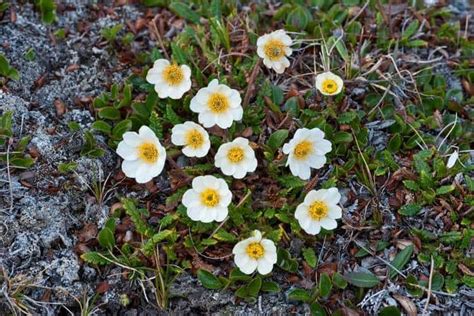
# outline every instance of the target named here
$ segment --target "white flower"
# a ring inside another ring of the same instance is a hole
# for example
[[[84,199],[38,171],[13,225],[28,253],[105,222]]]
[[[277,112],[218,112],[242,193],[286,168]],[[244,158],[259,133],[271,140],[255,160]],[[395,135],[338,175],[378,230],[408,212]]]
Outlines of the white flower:
[[[318,128],[309,129],[305,128],[297,130],[292,140],[283,146],[283,152],[289,155],[286,166],[289,166],[291,171],[294,176],[299,176],[301,179],[306,180],[310,178],[311,174],[311,168],[320,169],[326,162],[325,154],[332,150],[332,144],[328,140],[324,139],[324,133]]]
[[[255,156],[254,150],[250,147],[248,139],[239,137],[230,142],[226,143],[220,146],[215,157],[215,166],[220,168],[223,173],[228,176],[232,176],[237,179],[241,179],[249,172],[255,171],[257,167],[257,160]]]
[[[242,99],[238,91],[223,84],[219,84],[217,79],[215,79],[210,82],[208,86],[199,90],[195,97],[192,98],[190,105],[190,109],[195,113],[199,113],[198,120],[202,124],[207,128],[217,125],[222,128],[229,128],[232,124],[234,120],[241,120],[243,115],[243,110],[241,104]]]
[[[192,189],[187,190],[183,196],[182,201],[183,205],[187,208],[187,214],[192,220],[207,223],[214,221],[221,222],[228,216],[228,206],[231,202],[232,198],[232,194],[228,187],[227,183],[223,180],[210,175],[195,177],[192,182]]]
[[[336,188],[329,188],[331,189],[312,190],[306,195],[303,203],[302,203],[296,208],[295,217],[298,220],[299,224],[308,234],[315,235],[319,233],[322,227],[327,230],[336,229],[337,225],[336,219],[342,218],[342,210],[337,204],[340,200],[341,196]]]
[[[185,92],[189,91],[191,87],[191,69],[186,65],[171,64],[167,59],[159,59],[154,62],[153,66],[147,73],[146,79],[149,83],[154,84],[155,90],[160,98],[165,98],[169,97],[172,99],[179,99],[183,96]]]
[[[340,77],[333,73],[328,71],[317,75],[315,80],[316,82],[316,87],[322,94],[332,96],[332,95],[336,95],[340,93],[343,87],[343,81]]]
[[[459,152],[456,150],[449,156],[448,160],[447,165],[446,165],[448,169],[452,168],[455,164],[458,159],[459,155]]]
[[[237,243],[233,249],[234,259],[235,263],[242,273],[251,274],[257,269],[258,272],[263,275],[267,274],[272,271],[274,265],[277,261],[277,256],[276,247],[272,241],[268,239],[262,239],[261,231],[255,230],[253,236]]]
[[[174,145],[183,146],[182,152],[189,157],[204,157],[208,152],[210,148],[210,143],[209,136],[206,130],[200,126],[200,125],[190,121],[188,121],[183,124],[179,124],[174,126],[172,130],[171,140]]]
[[[276,72],[280,74],[284,72],[285,68],[289,67],[290,63],[287,58],[292,54],[292,50],[290,47],[292,44],[292,39],[288,36],[284,30],[278,30],[268,34],[259,37],[257,41],[257,53],[259,57],[263,58],[263,62],[267,68],[273,69]]]
[[[118,145],[117,150],[117,154],[124,159],[122,163],[122,170],[128,178],[135,178],[138,183],[145,183],[149,181],[160,174],[163,170],[166,158],[166,151],[152,130],[148,126],[143,126],[139,129],[139,133],[133,132],[127,132],[123,134],[123,139]]]

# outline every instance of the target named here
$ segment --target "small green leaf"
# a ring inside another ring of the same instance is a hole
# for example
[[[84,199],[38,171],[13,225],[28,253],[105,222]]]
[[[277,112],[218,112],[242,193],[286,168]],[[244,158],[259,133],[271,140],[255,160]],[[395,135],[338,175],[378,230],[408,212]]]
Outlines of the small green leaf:
[[[323,297],[325,297],[329,296],[330,293],[332,288],[332,283],[330,278],[327,273],[324,273],[320,275],[319,286],[320,295]]]
[[[169,9],[177,15],[187,20],[196,24],[200,23],[200,15],[194,11],[190,9],[188,5],[184,3],[180,2],[173,2],[169,5]]]
[[[420,188],[417,182],[416,182],[412,180],[404,180],[403,183],[405,186],[407,188],[413,191],[418,191]]]
[[[409,204],[402,206],[398,211],[398,213],[404,216],[414,216],[418,214],[421,211],[422,207],[418,204]]]
[[[121,139],[124,133],[132,129],[132,121],[128,119],[125,120],[121,121],[115,125],[115,126],[112,131],[112,134],[115,139]]]
[[[107,134],[110,134],[112,127],[109,123],[106,122],[101,120],[97,120],[92,124],[92,128],[97,131]]]
[[[443,186],[442,186],[437,189],[436,190],[436,195],[441,195],[449,193],[455,190],[455,188],[454,184],[449,185]]]
[[[72,171],[76,169],[77,165],[78,164],[74,162],[70,162],[68,163],[60,163],[58,166],[58,171],[61,173],[67,173]]]
[[[304,302],[308,302],[311,300],[311,296],[309,292],[306,290],[298,288],[297,288],[290,290],[287,295],[289,300],[300,301]]]
[[[368,272],[352,272],[345,274],[344,277],[349,283],[358,287],[365,288],[371,288],[379,284],[380,282],[378,278],[372,273]]]
[[[107,249],[111,249],[113,248],[115,244],[115,240],[113,231],[109,228],[108,227],[104,227],[99,233],[98,235],[98,239],[100,246]]]
[[[387,147],[388,150],[393,153],[397,152],[400,148],[402,143],[402,137],[398,133],[394,135],[393,136],[390,140]]]
[[[323,306],[322,306],[317,302],[315,302],[310,305],[311,315],[312,316],[326,316],[327,314]]]
[[[280,292],[281,289],[277,283],[272,281],[264,281],[262,282],[261,291],[275,293]]]
[[[400,271],[408,262],[413,253],[413,249],[414,249],[413,245],[409,245],[399,252],[391,263],[394,267]],[[391,268],[390,269],[390,278],[391,278],[395,277],[398,273],[395,269]]]
[[[251,281],[247,286],[247,290],[248,296],[253,297],[257,297],[262,285],[262,281],[261,277],[257,277]]]
[[[273,132],[270,136],[267,143],[270,148],[274,151],[276,151],[280,148],[281,148],[283,144],[288,136],[289,132],[285,129],[284,129]]]
[[[389,306],[382,308],[379,313],[379,316],[400,316],[401,314],[400,310],[395,306]]]
[[[338,288],[343,289],[345,289],[347,286],[347,282],[339,272],[335,272],[332,277],[333,284]]]
[[[303,256],[306,261],[310,267],[315,268],[317,264],[317,258],[315,252],[312,248],[305,248],[303,251]]]
[[[199,269],[197,273],[198,278],[199,280],[205,288],[212,289],[221,289],[223,286],[222,282],[218,278],[208,271],[201,269]]]
[[[353,135],[347,132],[340,131],[335,134],[333,138],[333,142],[336,144],[341,143],[349,143],[353,141]]]
[[[98,114],[100,118],[112,120],[119,120],[121,116],[120,113],[120,111],[112,107],[104,107],[99,110]]]
[[[101,265],[106,265],[110,263],[111,262],[105,258],[107,257],[103,255],[98,252],[88,252],[81,255],[81,259],[90,264]]]
[[[251,279],[252,278],[248,275],[243,273],[237,268],[234,268],[230,273],[229,277],[232,282],[239,281],[247,281]]]

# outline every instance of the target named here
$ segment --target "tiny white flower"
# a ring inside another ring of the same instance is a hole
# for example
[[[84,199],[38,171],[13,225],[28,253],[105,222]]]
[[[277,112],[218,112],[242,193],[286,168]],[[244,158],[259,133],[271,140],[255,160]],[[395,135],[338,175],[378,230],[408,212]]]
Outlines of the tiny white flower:
[[[243,111],[241,104],[242,99],[238,91],[223,84],[219,84],[217,79],[213,79],[206,88],[201,88],[196,95],[196,96],[191,99],[190,108],[194,113],[199,113],[198,118],[199,122],[207,128],[217,125],[222,128],[229,128],[232,124],[234,120],[237,121],[242,119]]]
[[[175,145],[180,146],[184,146],[182,150],[185,156],[192,157],[204,157],[208,152],[210,148],[210,143],[209,136],[206,130],[200,125],[190,121],[184,122],[186,123],[175,125],[172,129],[171,141]]]
[[[241,179],[249,172],[254,172],[257,167],[257,161],[254,150],[250,147],[248,139],[240,137],[238,137],[231,142],[225,143],[220,146],[215,157],[215,166],[221,169],[224,174],[228,176],[232,176],[237,179]]]
[[[127,132],[123,134],[123,139],[118,145],[117,150],[117,154],[124,159],[122,163],[122,170],[128,178],[135,178],[138,183],[145,183],[157,176],[162,172],[166,159],[166,151],[153,131],[148,126],[142,126],[138,133],[134,132]]]
[[[257,53],[259,57],[263,58],[263,62],[267,68],[273,69],[276,72],[280,74],[284,72],[285,68],[289,67],[290,63],[287,57],[288,57],[292,54],[292,50],[290,47],[292,44],[292,39],[288,36],[284,30],[278,30],[268,34],[259,37],[257,41]]]
[[[317,75],[315,80],[316,82],[316,87],[322,94],[331,96],[339,94],[342,90],[343,86],[343,81],[340,77],[333,73],[328,71]]]
[[[256,270],[263,275],[270,273],[273,269],[273,265],[277,262],[277,255],[275,243],[268,239],[262,239],[261,231],[255,230],[252,237],[248,238],[237,243],[233,248],[234,260],[238,268],[245,274],[251,274]]]
[[[183,205],[187,208],[187,215],[194,221],[200,221],[205,223],[209,223],[213,221],[221,222],[228,216],[228,206],[231,202],[232,198],[232,194],[228,187],[227,183],[223,180],[210,175],[195,177],[192,182],[192,189],[187,190],[183,196],[182,201]]]
[[[449,157],[448,160],[447,165],[446,165],[448,169],[452,168],[456,163],[459,157],[459,153],[456,149]]]
[[[295,218],[298,220],[299,224],[308,234],[315,235],[319,233],[322,227],[327,230],[336,229],[337,225],[336,219],[342,218],[342,210],[337,204],[339,203],[341,196],[336,187],[328,189],[312,190],[306,195],[303,203],[299,204],[297,208],[296,207]]]
[[[159,59],[154,62],[153,67],[148,72],[146,78],[147,82],[154,84],[154,88],[160,98],[164,98],[179,99],[183,96],[185,92],[189,91],[191,87],[191,69],[186,65],[171,64],[167,59]]]
[[[320,169],[326,162],[325,154],[332,150],[332,143],[324,138],[325,134],[318,128],[309,129],[305,128],[302,128],[297,130],[293,138],[283,146],[283,152],[288,155],[287,166],[289,165],[291,171],[294,176],[299,176],[301,179],[306,180],[310,178],[311,174],[311,168]]]

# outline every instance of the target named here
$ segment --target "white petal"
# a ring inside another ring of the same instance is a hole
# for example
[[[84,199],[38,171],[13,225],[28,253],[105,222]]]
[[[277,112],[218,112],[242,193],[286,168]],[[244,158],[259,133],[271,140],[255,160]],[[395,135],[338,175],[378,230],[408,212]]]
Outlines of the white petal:
[[[228,213],[228,208],[226,207],[216,207],[216,214],[214,220],[218,222],[221,222],[227,217]]]
[[[138,158],[138,154],[136,148],[134,147],[132,147],[125,143],[125,141],[123,141],[119,143],[119,144],[116,151],[119,156],[126,160],[135,160]]]
[[[128,145],[134,147],[135,147],[141,144],[143,142],[137,132],[125,132],[122,137],[123,137],[123,141]]]
[[[273,268],[273,263],[272,263],[268,261],[264,259],[266,258],[261,258],[263,259],[258,260],[258,264],[257,269],[259,273],[263,275],[267,274],[271,272]]]
[[[201,220],[201,216],[202,208],[200,207],[189,207],[186,212],[187,212],[188,217],[192,219],[194,221],[199,221]]]
[[[337,188],[330,188],[326,190],[325,198],[324,199],[326,203],[335,205],[335,204],[339,203],[340,199],[341,199],[341,195],[338,190]]]
[[[184,194],[182,198],[182,201],[183,205],[189,208],[190,207],[196,206],[200,205],[200,197],[198,193],[193,189],[188,189]]]
[[[142,163],[141,161],[137,160],[124,160],[121,166],[122,170],[127,177],[131,178],[135,178],[135,176],[139,167]]]
[[[332,218],[333,219],[338,219],[342,217],[342,210],[339,206],[335,205],[330,205],[329,208],[328,217]]]
[[[235,254],[234,261],[236,265],[240,268],[240,267],[244,267],[248,265],[252,259],[246,254],[245,249],[243,251],[236,254],[234,253]]]
[[[246,249],[249,244],[248,239],[241,241],[236,244],[235,245],[232,251],[233,255],[234,254],[246,253]]]
[[[320,222],[316,221],[311,221],[311,222],[308,228],[306,229],[304,229],[308,234],[315,235],[319,233],[321,229],[321,227]]]
[[[139,136],[144,139],[154,141],[158,140],[154,132],[147,126],[144,125],[140,127],[139,132]]]
[[[150,167],[146,164],[142,163],[138,168],[135,177],[135,179],[137,183],[146,183],[153,179],[154,175],[150,173],[149,168]]]
[[[309,167],[310,166],[315,169],[319,169],[323,167],[327,160],[325,156],[321,156],[314,154],[308,158]]]
[[[239,270],[240,269],[242,273],[247,274],[252,274],[256,269],[258,264],[256,260],[252,259],[248,261],[246,265],[242,266],[239,266]]]
[[[336,228],[337,226],[337,221],[333,219],[328,217],[326,218],[321,219],[320,224],[321,226],[327,230],[331,230]]]

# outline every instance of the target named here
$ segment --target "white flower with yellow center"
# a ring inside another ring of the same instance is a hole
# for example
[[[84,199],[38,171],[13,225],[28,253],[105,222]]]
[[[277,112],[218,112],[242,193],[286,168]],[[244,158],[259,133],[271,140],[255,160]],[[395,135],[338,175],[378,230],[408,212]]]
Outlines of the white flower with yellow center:
[[[287,166],[289,165],[291,171],[294,176],[297,176],[304,180],[310,179],[311,174],[311,168],[320,169],[326,162],[325,154],[332,150],[332,144],[328,140],[324,139],[325,134],[318,128],[309,129],[305,128],[302,128],[297,130],[292,140],[283,146],[283,152],[288,155]]]
[[[255,171],[257,167],[257,161],[254,150],[250,147],[248,139],[239,137],[230,142],[226,143],[220,146],[215,157],[215,166],[221,169],[222,173],[228,176],[232,176],[237,179],[241,179],[249,172]]]
[[[316,83],[316,87],[322,94],[332,96],[332,95],[336,95],[340,93],[343,87],[343,82],[342,78],[331,72],[323,72],[325,73],[318,74],[315,79]]]
[[[172,129],[171,141],[175,145],[180,146],[184,146],[182,150],[185,156],[192,157],[204,157],[208,152],[210,148],[210,143],[209,136],[206,130],[200,125],[190,121],[184,122],[186,123],[175,125]]]
[[[327,230],[336,229],[337,225],[336,219],[342,218],[342,209],[337,205],[342,197],[336,188],[327,189],[313,190],[306,195],[303,203],[302,203],[296,208],[295,217],[298,220],[299,224],[308,234],[315,235],[319,233],[321,229],[321,227]]]
[[[262,239],[261,231],[255,230],[252,237],[246,239],[237,243],[233,249],[234,259],[235,263],[242,273],[251,274],[256,270],[263,275],[270,273],[273,269],[273,265],[277,262],[277,253],[275,243],[268,239]]]
[[[241,105],[241,96],[237,90],[229,88],[227,85],[219,84],[217,79],[215,79],[210,82],[208,86],[199,90],[195,97],[192,98],[190,105],[190,109],[194,112],[199,114],[198,118],[199,122],[207,128],[217,125],[222,128],[228,128],[232,125],[233,121],[241,120],[243,115],[243,109]]]
[[[154,85],[155,90],[160,98],[164,98],[179,99],[183,96],[185,92],[189,91],[191,87],[191,69],[186,65],[171,64],[167,59],[159,59],[154,62],[153,67],[147,72],[146,81]]]
[[[153,131],[148,126],[142,126],[138,133],[134,132],[127,132],[123,134],[123,139],[118,145],[117,150],[117,154],[124,159],[122,163],[122,170],[128,178],[135,178],[138,183],[145,183],[149,181],[160,174],[163,170],[166,158],[166,151]]]
[[[259,37],[257,41],[257,53],[259,57],[263,58],[263,62],[267,68],[273,69],[276,72],[280,74],[284,72],[285,68],[289,67],[290,63],[287,57],[288,57],[292,54],[292,50],[290,47],[292,44],[292,39],[288,36],[284,30],[278,30],[268,34]]]
[[[210,175],[195,177],[192,182],[192,189],[187,190],[183,196],[182,201],[183,205],[187,208],[187,214],[192,220],[207,223],[214,221],[221,222],[228,216],[228,206],[231,202],[232,198],[232,194],[228,187],[227,183],[223,180]]]

